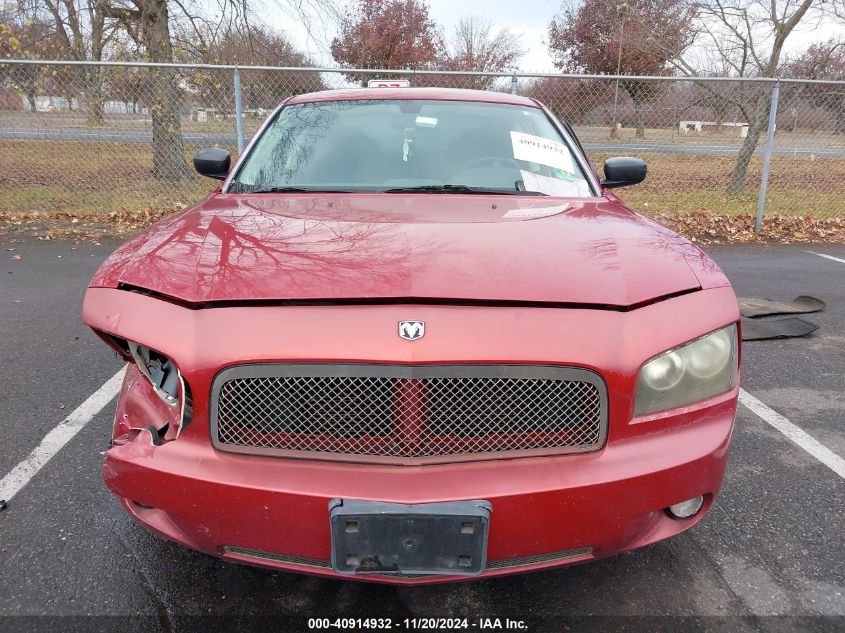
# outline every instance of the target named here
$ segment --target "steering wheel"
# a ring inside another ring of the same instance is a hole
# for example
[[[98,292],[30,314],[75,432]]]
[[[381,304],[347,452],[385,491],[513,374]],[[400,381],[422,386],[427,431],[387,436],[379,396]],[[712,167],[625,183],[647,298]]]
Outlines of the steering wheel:
[[[486,156],[474,160],[470,163],[461,168],[461,171],[470,171],[481,167],[487,164],[511,167],[517,170],[521,169],[521,167],[517,161],[511,158],[498,156]]]

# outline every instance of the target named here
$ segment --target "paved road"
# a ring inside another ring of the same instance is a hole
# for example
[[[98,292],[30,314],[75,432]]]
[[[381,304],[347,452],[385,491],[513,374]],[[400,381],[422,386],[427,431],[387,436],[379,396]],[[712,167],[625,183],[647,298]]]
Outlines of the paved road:
[[[70,128],[50,129],[35,127],[26,128],[16,127],[14,128],[0,128],[0,139],[69,141],[80,142],[97,142],[131,144],[148,144],[152,142],[152,133],[148,130],[91,130],[84,128]],[[583,145],[588,152],[612,152],[617,151],[680,154],[713,155],[736,155],[739,150],[739,144],[658,141],[606,142],[585,141]],[[845,157],[845,147],[822,147],[810,145],[794,146],[787,143],[780,144],[776,141],[773,150],[774,155],[813,155],[819,157]],[[236,146],[236,137],[235,133],[213,132],[183,132],[183,140],[187,145],[202,146]],[[760,143],[756,149],[756,153],[762,152],[764,144]]]
[[[113,403],[91,420],[17,495],[0,517],[0,616],[71,615],[131,616],[142,619],[97,620],[98,625],[175,632],[199,625],[188,616],[270,616],[264,624],[287,630],[305,630],[284,618],[297,615],[403,617],[463,614],[505,618],[546,618],[531,631],[612,627],[623,630],[667,630],[680,625],[722,630],[835,631],[845,626],[845,545],[841,536],[845,517],[845,480],[741,406],[725,486],[711,514],[692,531],[647,548],[578,567],[491,580],[420,588],[399,588],[319,579],[232,565],[156,539],[131,522],[104,488],[99,471],[109,432]],[[62,241],[42,242],[0,236],[0,438],[0,477],[26,456],[49,430],[120,368],[117,360],[79,321],[84,284],[114,244],[95,246]],[[748,344],[745,348],[744,388],[840,455],[845,457],[845,366],[845,263],[824,259],[792,246],[719,248],[713,253],[742,294],[787,299],[803,293],[822,297],[829,305],[825,312],[807,317],[822,327],[812,338]],[[0,630],[86,629],[92,621],[0,618]],[[679,616],[684,620],[577,620],[587,616]],[[250,620],[202,620],[204,630],[234,630]],[[845,247],[817,247],[822,251],[845,260]]]

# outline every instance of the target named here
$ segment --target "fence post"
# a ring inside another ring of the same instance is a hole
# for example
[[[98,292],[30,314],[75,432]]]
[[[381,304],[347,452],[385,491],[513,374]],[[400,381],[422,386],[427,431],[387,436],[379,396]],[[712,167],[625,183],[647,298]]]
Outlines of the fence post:
[[[762,229],[766,201],[774,132],[775,132],[780,86],[779,80],[773,84],[766,139],[764,149],[763,165],[762,169],[760,191],[759,189],[758,200],[755,223],[755,232],[759,233]]]
[[[244,133],[243,110],[241,89],[240,72],[238,67],[234,68],[234,86],[235,110],[237,144],[238,152],[242,153],[244,145]]]
[[[516,72],[514,72],[512,76],[511,83],[511,94],[516,95],[518,94],[518,86]]]

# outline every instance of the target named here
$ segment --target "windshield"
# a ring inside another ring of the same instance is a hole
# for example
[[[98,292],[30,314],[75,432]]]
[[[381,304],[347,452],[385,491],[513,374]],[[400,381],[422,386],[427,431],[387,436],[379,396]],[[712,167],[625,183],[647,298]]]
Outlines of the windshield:
[[[592,196],[589,183],[565,140],[541,109],[503,104],[433,100],[361,100],[306,103],[284,107],[264,132],[229,185],[229,192],[350,191],[449,193],[497,193],[519,195]]]

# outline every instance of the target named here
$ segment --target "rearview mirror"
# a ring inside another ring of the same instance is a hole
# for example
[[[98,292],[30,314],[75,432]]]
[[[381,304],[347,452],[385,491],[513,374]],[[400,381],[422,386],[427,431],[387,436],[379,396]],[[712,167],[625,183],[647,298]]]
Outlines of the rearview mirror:
[[[200,174],[218,180],[225,180],[230,169],[231,157],[229,152],[223,149],[217,148],[201,149],[195,153],[193,159],[194,168]]]
[[[605,177],[600,183],[603,188],[612,188],[628,186],[637,184],[641,182],[645,179],[647,172],[647,164],[641,159],[630,157],[617,157],[609,158],[604,164],[604,173]]]

